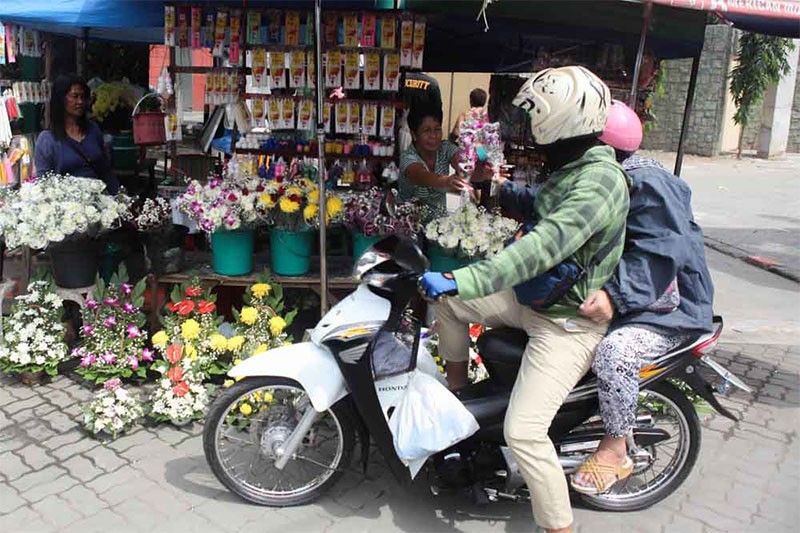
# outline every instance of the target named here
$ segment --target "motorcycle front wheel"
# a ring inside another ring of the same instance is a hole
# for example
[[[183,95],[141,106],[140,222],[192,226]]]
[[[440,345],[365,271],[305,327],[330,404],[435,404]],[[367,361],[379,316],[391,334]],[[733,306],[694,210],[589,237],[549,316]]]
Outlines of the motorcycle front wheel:
[[[321,414],[313,424],[295,454],[281,471],[275,467],[276,453],[291,434],[305,411],[311,407],[307,394],[296,381],[275,377],[253,377],[241,380],[221,393],[212,404],[207,415],[203,435],[204,452],[211,469],[219,481],[230,490],[247,501],[261,505],[279,507],[302,505],[315,500],[336,482],[350,462],[355,440],[353,425],[344,403],[340,402]]]
[[[632,474],[612,487],[608,492],[598,495],[578,495],[589,508],[608,511],[637,511],[651,506],[667,497],[683,483],[690,473],[698,457],[701,441],[701,426],[694,406],[684,393],[669,382],[662,381],[641,392],[637,416],[648,415],[652,421],[651,426],[666,430],[671,437],[643,450],[649,454],[650,460],[636,465]]]

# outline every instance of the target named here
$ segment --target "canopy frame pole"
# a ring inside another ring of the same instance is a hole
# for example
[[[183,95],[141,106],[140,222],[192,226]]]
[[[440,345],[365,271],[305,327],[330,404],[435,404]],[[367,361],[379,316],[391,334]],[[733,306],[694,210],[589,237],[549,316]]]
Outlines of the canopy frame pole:
[[[84,26],[81,30],[81,38],[76,41],[76,74],[79,76],[84,76],[87,70],[87,51],[89,36],[89,28]]]
[[[685,106],[678,145],[674,171],[675,176],[680,176],[684,153],[684,145],[688,130],[698,76],[700,61],[700,56],[698,53],[693,59]]]
[[[629,107],[636,109],[636,101],[638,94],[638,82],[646,44],[647,35],[651,21],[653,6],[652,2],[648,1],[644,4],[642,24],[639,43],[633,73],[631,88],[628,101]]]
[[[325,147],[324,100],[324,82],[322,58],[321,7],[321,0],[315,0],[314,5],[315,42],[316,102],[316,111],[318,154],[318,171],[317,175],[319,192],[319,215],[320,277],[320,311],[322,317],[326,314],[328,307],[328,282],[326,236],[326,180]]]

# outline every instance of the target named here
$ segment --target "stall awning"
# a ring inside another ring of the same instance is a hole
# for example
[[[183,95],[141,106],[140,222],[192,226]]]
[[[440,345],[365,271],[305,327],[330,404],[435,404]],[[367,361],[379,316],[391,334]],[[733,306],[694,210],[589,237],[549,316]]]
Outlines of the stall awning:
[[[653,3],[678,8],[709,11],[732,23],[736,27],[743,30],[772,35],[776,35],[795,38],[800,37],[800,1],[794,0],[653,0]]]

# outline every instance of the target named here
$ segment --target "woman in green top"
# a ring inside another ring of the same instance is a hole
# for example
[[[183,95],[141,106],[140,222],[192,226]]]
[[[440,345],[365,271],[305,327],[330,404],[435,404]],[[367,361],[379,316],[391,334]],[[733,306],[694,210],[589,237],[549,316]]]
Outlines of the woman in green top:
[[[413,142],[400,156],[400,199],[405,201],[415,199],[421,201],[430,208],[429,219],[445,212],[445,192],[457,193],[471,189],[467,181],[457,174],[450,174],[450,167],[458,169],[458,147],[449,141],[443,141],[442,118],[441,111],[433,110],[411,112],[408,118],[409,129],[411,130]]]

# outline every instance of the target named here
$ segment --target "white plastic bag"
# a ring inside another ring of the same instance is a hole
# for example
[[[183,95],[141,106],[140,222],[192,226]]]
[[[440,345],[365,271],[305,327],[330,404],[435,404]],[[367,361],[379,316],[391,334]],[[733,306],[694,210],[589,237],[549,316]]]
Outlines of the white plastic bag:
[[[454,444],[470,436],[478,430],[479,426],[474,417],[448,389],[428,374],[415,370],[410,377],[406,391],[389,420],[389,426],[392,433],[395,447],[399,458],[406,464],[414,460],[425,458]]]

